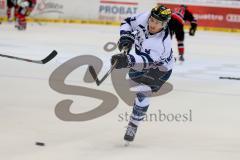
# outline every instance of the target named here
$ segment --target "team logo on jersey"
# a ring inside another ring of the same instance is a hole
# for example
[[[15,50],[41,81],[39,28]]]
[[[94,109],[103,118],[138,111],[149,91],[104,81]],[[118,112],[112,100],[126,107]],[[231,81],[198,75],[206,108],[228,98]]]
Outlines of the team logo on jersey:
[[[152,49],[145,49],[145,52],[146,54],[150,54],[151,50]]]

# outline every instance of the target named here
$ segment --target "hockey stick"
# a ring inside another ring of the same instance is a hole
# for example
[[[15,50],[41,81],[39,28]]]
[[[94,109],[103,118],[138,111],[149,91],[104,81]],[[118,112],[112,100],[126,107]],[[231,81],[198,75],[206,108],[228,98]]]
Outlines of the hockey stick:
[[[100,79],[97,77],[97,74],[93,66],[89,66],[89,68],[88,68],[91,75],[95,81],[98,86],[109,76],[115,67],[117,63],[117,59],[114,63],[104,76]],[[127,53],[125,50],[123,54],[126,54]]]
[[[53,50],[47,57],[41,60],[35,60],[24,58],[17,57],[8,55],[0,54],[1,57],[4,57],[13,59],[25,61],[33,63],[41,64],[45,64],[51,60],[57,55],[57,51],[55,50]]]
[[[239,78],[237,77],[219,77],[219,79],[223,79],[234,80],[240,80],[240,76]]]
[[[102,78],[103,79],[98,79],[97,74],[93,66],[89,66],[89,69],[88,67],[90,74],[91,72],[91,75],[95,81],[98,86],[109,76],[115,67],[117,63],[117,61],[114,62],[114,63],[108,71]]]

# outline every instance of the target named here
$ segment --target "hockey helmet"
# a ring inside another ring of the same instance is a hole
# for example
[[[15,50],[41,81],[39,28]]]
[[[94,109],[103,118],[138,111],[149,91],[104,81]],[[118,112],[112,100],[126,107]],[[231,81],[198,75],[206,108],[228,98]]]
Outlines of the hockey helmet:
[[[168,22],[171,18],[171,10],[168,8],[162,5],[159,5],[155,7],[151,10],[151,16],[156,19],[163,22]]]
[[[179,6],[185,9],[187,9],[187,5],[186,4],[182,4]]]

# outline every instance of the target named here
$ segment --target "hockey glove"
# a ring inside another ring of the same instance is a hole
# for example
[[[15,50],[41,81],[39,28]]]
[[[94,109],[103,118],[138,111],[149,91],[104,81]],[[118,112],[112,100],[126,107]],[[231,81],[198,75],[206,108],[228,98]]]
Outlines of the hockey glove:
[[[193,22],[195,23],[191,23],[191,28],[190,26],[189,34],[190,36],[194,36],[197,28],[197,23]]]
[[[117,69],[126,68],[128,65],[128,60],[127,55],[123,54],[115,54],[117,55],[113,55],[111,59],[111,64],[113,65],[116,61],[116,65],[115,68]]]
[[[130,50],[131,50],[132,46],[134,43],[134,39],[135,39],[134,35],[130,33],[125,33],[127,34],[122,34],[118,42],[118,48],[121,52],[123,50],[127,52],[128,54]]]

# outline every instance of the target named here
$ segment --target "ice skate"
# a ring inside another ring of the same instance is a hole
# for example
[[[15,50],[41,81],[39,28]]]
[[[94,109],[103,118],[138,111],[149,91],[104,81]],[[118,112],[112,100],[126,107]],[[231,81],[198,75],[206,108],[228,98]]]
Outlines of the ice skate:
[[[137,126],[131,122],[129,122],[126,132],[124,136],[125,144],[125,146],[128,146],[130,143],[131,141],[132,143],[135,137],[135,135],[137,131]]]
[[[180,55],[179,57],[179,61],[182,62],[184,62],[185,59],[184,59],[183,55]]]

